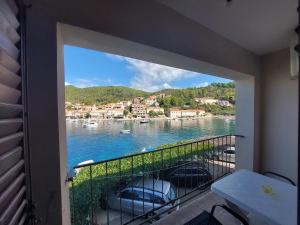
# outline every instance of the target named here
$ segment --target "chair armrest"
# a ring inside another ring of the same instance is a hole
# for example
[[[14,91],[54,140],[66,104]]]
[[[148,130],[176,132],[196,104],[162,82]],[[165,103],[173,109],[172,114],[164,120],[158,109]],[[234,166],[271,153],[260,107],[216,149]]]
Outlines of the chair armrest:
[[[293,181],[289,178],[280,174],[270,171],[267,171],[263,172],[263,175],[271,175],[276,176],[283,179],[287,181],[294,186],[296,186],[295,182]]]
[[[230,208],[225,205],[215,205],[212,207],[211,214],[212,215],[213,215],[216,207],[220,207],[222,208],[233,216],[237,219],[244,225],[249,225],[247,221],[241,216]]]

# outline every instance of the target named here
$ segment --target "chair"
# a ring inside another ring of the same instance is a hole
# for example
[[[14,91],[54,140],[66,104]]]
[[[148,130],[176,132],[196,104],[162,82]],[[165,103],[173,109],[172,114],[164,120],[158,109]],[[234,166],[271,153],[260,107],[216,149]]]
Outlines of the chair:
[[[206,211],[204,211],[200,214],[188,222],[183,225],[222,225],[222,223],[215,218],[213,214],[217,206],[222,208],[237,219],[244,225],[249,225],[247,221],[242,217],[234,211],[225,205],[214,205],[212,208],[210,213]]]
[[[293,181],[289,178],[280,174],[270,171],[266,171],[261,174],[268,176],[268,175],[270,176],[271,174],[271,177],[275,177],[274,176],[284,180],[286,180],[286,181],[294,186],[296,186],[295,182]]]

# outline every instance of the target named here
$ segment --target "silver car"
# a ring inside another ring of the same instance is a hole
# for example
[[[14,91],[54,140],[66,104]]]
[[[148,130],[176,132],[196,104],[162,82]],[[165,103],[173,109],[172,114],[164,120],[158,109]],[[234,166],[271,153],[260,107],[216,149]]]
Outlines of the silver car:
[[[110,194],[108,197],[107,205],[109,208],[118,210],[136,215],[142,215],[154,209],[161,207],[156,213],[162,212],[171,208],[175,204],[175,200],[177,197],[177,190],[170,182],[156,179],[140,179],[133,183],[129,185],[118,193]],[[160,207],[165,204],[166,206]]]

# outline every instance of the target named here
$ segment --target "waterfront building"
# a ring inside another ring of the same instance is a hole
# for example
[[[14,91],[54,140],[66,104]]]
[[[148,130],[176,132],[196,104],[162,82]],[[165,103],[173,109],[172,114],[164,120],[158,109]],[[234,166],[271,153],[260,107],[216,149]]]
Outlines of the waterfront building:
[[[106,116],[107,114],[107,118],[123,117],[123,111],[125,110],[121,109],[110,109],[109,111],[108,109]]]
[[[195,101],[198,103],[203,105],[204,104],[208,104],[212,105],[217,104],[219,100],[218,99],[210,98],[195,98]]]
[[[166,115],[172,119],[179,118],[181,117],[181,111],[183,111],[177,108],[172,108],[167,110],[166,111]]]
[[[171,108],[166,111],[166,115],[172,119],[179,118],[195,117],[199,116],[203,116],[205,115],[205,111],[201,109],[193,109],[183,110],[176,108]]]
[[[146,106],[142,104],[132,104],[132,114],[134,117],[141,118],[145,118],[147,113],[146,108]]]
[[[89,111],[91,118],[96,119],[105,119],[107,114],[107,111],[102,109],[97,109],[99,110],[94,110],[90,112]]]

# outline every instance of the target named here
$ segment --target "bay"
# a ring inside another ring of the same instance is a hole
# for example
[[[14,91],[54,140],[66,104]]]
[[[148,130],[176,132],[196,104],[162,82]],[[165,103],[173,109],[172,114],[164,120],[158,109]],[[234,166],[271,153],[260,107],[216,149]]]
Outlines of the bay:
[[[83,127],[83,122],[77,122],[67,121],[67,137],[68,159],[68,167],[69,169],[81,162],[88,160],[100,161],[110,159],[144,151],[150,151],[163,144],[175,143],[183,140],[229,134],[234,134],[235,128],[235,118],[223,118],[213,117],[208,118],[173,120],[153,120],[148,123],[141,124],[139,121],[98,121],[98,127]],[[119,132],[125,129],[130,130],[130,134],[123,134]]]

